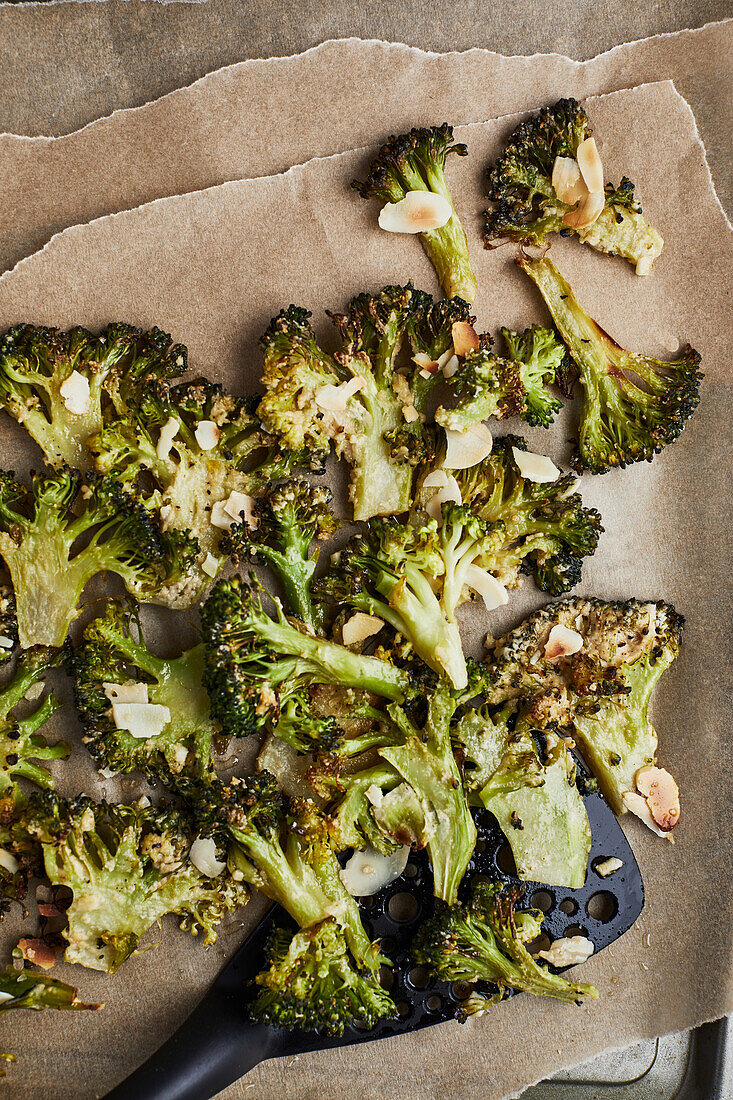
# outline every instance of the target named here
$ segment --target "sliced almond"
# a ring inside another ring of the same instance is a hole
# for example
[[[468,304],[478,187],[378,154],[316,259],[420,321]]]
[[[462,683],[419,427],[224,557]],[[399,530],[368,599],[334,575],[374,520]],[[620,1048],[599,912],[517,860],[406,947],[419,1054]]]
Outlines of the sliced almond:
[[[483,600],[487,611],[491,611],[509,602],[509,594],[505,586],[486,570],[476,565],[470,565],[465,571],[465,579],[467,586],[479,595]]]
[[[221,434],[219,427],[214,421],[207,420],[205,421],[200,421],[194,433],[194,436],[199,447],[204,451],[209,451],[216,447]]]
[[[623,865],[623,861],[617,857],[610,857],[595,866],[596,873],[602,877],[607,877],[619,870]]]
[[[594,944],[585,936],[573,936],[560,938],[554,941],[548,950],[539,951],[536,955],[558,968],[575,965],[585,962],[595,952]]]
[[[219,562],[217,558],[209,552],[201,564],[201,568],[204,573],[213,578],[217,575],[219,568]]]
[[[128,681],[122,684],[103,682],[104,693],[111,704],[122,703],[148,703],[148,685],[143,682]]]
[[[459,485],[453,475],[447,476],[445,485],[436,492],[426,504],[425,509],[429,516],[438,520],[441,518],[443,503],[452,502],[459,505],[462,504],[462,497]]]
[[[394,881],[404,872],[410,852],[410,845],[403,845],[387,856],[371,848],[361,851],[355,851],[340,872],[341,881],[349,893],[355,897],[371,896]]]
[[[402,412],[405,422],[410,423],[416,422],[419,418],[419,414],[414,405],[406,405],[402,407]]]
[[[347,381],[338,385],[329,384],[318,389],[314,396],[315,403],[320,408],[335,414],[344,413],[349,399],[366,385],[366,380],[360,376],[355,376]]]
[[[173,441],[178,432],[180,426],[179,422],[176,418],[171,416],[165,424],[161,427],[158,443],[156,449],[156,454],[159,459],[163,461],[167,459],[170,453]]]
[[[512,447],[513,457],[522,477],[536,483],[550,483],[556,481],[560,475],[560,471],[551,460],[546,456],[529,451],[525,451],[516,447]]]
[[[581,174],[588,191],[592,193],[604,193],[604,174],[601,160],[594,137],[589,137],[580,143],[576,152],[576,159]]]
[[[439,369],[443,371],[447,364],[455,354],[454,348],[451,346],[438,358],[437,363]]]
[[[131,703],[113,703],[112,708],[113,721],[117,729],[128,731],[133,737],[144,739],[159,735],[165,726],[170,723],[171,719],[170,709],[164,705],[136,702]]]
[[[221,861],[217,857],[215,841],[209,837],[197,837],[194,841],[189,852],[189,860],[194,867],[207,877],[214,878],[218,877],[226,870],[226,863]]]
[[[605,204],[605,193],[601,192],[592,192],[582,198],[574,209],[567,212],[563,217],[563,223],[572,228],[582,228],[593,224],[603,211]]]
[[[471,352],[479,349],[480,343],[479,338],[473,326],[466,322],[459,321],[452,324],[452,335],[455,354],[462,357],[466,356]]]
[[[253,528],[257,528],[257,519],[254,512],[254,508],[255,498],[249,495],[238,491],[232,491],[227,499],[224,503],[224,511],[237,522],[240,522],[243,518],[247,525]]]
[[[14,855],[5,849],[0,847],[0,866],[11,874],[15,874],[19,869],[20,865],[19,862]]]
[[[73,414],[82,415],[88,410],[90,399],[90,384],[88,378],[75,369],[60,386],[59,391],[67,410]]]
[[[626,791],[623,795],[622,799],[626,809],[638,817],[639,817],[648,828],[657,835],[663,838],[673,839],[671,831],[661,829],[656,823],[646,800],[642,795],[636,792]]]
[[[412,358],[417,365],[423,369],[428,370],[431,374],[435,374],[439,368],[439,364],[438,361],[434,360],[425,352],[417,352]]]
[[[449,429],[445,429],[446,443],[446,455],[442,465],[447,469],[468,469],[482,462],[491,452],[493,445],[493,439],[490,431],[485,424],[479,423],[462,432]]]
[[[448,480],[448,476],[443,469],[436,469],[426,476],[422,483],[422,489],[428,489],[432,488],[437,489],[444,488],[447,484]]]
[[[546,660],[555,660],[561,657],[569,656],[583,649],[584,639],[580,633],[561,624],[556,624],[551,630],[544,648],[544,656]]]
[[[454,353],[442,368],[444,377],[447,379],[453,377],[460,367],[460,362],[457,355]]]
[[[13,639],[8,636],[4,635],[0,635],[0,648],[3,649],[9,650],[13,648],[15,643],[14,643]]]
[[[360,612],[356,612],[345,622],[342,632],[342,638],[344,645],[351,645],[359,643],[380,632],[384,625],[383,619]]]
[[[415,234],[435,230],[447,224],[453,213],[452,205],[445,197],[428,191],[408,191],[403,199],[396,203],[387,203],[380,212],[378,221],[379,227],[389,232]]]
[[[573,205],[589,192],[583,180],[578,163],[574,158],[557,156],[553,166],[552,185],[558,199],[563,203]]]
[[[667,832],[674,828],[680,818],[680,805],[678,784],[668,770],[648,765],[637,772],[635,778],[637,790],[645,798],[654,819],[659,828]]]

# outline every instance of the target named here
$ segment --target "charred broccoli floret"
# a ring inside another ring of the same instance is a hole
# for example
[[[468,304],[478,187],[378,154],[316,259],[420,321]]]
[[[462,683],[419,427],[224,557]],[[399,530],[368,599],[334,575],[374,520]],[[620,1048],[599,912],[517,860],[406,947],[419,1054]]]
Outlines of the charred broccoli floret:
[[[437,359],[451,344],[453,323],[470,317],[468,304],[461,301],[444,306],[410,285],[385,287],[378,295],[361,294],[352,300],[345,315],[329,314],[341,337],[341,349],[333,355],[323,350],[310,323],[310,312],[292,305],[274,318],[260,342],[264,352],[263,397],[259,411],[265,427],[289,449],[325,456],[332,446],[351,466],[350,496],[356,520],[405,511],[410,505],[414,465],[425,460],[435,446],[424,420],[425,406],[437,376]],[[398,357],[403,347],[428,358],[434,373],[414,361],[399,365]]]
[[[576,469],[600,473],[638,461],[649,461],[665,446],[677,439],[699,402],[700,354],[687,344],[677,359],[667,361],[627,351],[619,346],[579,305],[571,287],[549,259],[532,260],[522,257],[517,261],[538,287],[579,371],[584,393],[577,450],[572,463]]]
[[[584,110],[574,99],[563,99],[521,123],[509,137],[504,152],[488,172],[488,197],[495,206],[485,214],[484,240],[488,248],[499,238],[506,237],[541,245],[550,233],[575,234],[598,252],[620,255],[635,265],[638,274],[647,274],[663,246],[662,236],[643,218],[640,204],[634,199],[634,184],[624,176],[618,188],[605,184],[605,201],[595,221],[580,225],[576,207],[589,194],[576,158],[582,161],[588,145],[579,153],[579,146],[589,138],[588,120]],[[556,189],[563,177],[562,167],[572,172],[561,192],[565,201],[561,201]]]
[[[185,346],[171,343],[171,337],[155,328],[146,333],[120,322],[109,326],[98,336],[78,326],[66,332],[25,324],[12,327],[0,340],[0,403],[29,433],[41,448],[48,463],[53,466],[70,465],[85,469],[90,465],[87,440],[102,429],[106,416],[121,413],[137,388],[147,379],[167,379],[183,374],[188,363]]]
[[[45,768],[33,762],[59,759],[69,756],[69,745],[63,742],[50,746],[38,731],[62,704],[49,692],[33,712],[21,718],[12,717],[11,713],[24,699],[30,688],[37,684],[42,684],[44,673],[62,664],[64,652],[39,645],[22,654],[10,680],[0,690],[0,795],[4,795],[19,778],[31,780],[40,787],[49,788],[53,785],[52,776]]]
[[[459,296],[469,302],[474,301],[478,283],[471,268],[467,239],[454,207],[445,175],[445,160],[452,152],[462,157],[468,154],[467,145],[453,142],[453,128],[446,123],[438,127],[412,129],[409,133],[389,137],[371,164],[367,178],[363,181],[354,180],[352,185],[363,198],[377,198],[386,203],[399,203],[408,193],[418,191],[431,192],[440,196],[450,204],[452,213],[447,223],[440,228],[428,230],[419,234],[422,245],[435,270],[440,285],[448,298]]]
[[[426,967],[441,980],[467,982],[486,981],[498,986],[499,1000],[510,990],[520,990],[578,1004],[585,996],[597,1000],[598,992],[592,985],[571,982],[534,960],[526,946],[540,934],[543,913],[537,910],[514,910],[522,892],[521,888],[483,882],[474,886],[469,904],[443,907],[421,927],[413,945],[413,955],[417,963]],[[492,1003],[490,999],[483,1003],[486,1008]]]
[[[205,649],[205,681],[211,700],[212,712],[229,735],[244,736],[261,728],[280,713],[282,697],[285,701],[300,689],[319,684],[335,684],[347,688],[361,689],[394,700],[402,699],[409,687],[409,675],[387,662],[358,654],[341,645],[313,635],[306,628],[288,621],[279,603],[275,602],[275,618],[265,612],[258,591],[238,576],[230,580],[218,582],[200,611]]]
[[[520,364],[520,373],[525,392],[525,407],[522,412],[523,419],[532,426],[549,427],[562,407],[562,402],[550,394],[547,388],[555,379],[568,352],[553,330],[534,324],[521,333],[502,327],[501,334],[506,344],[509,358]]]
[[[290,454],[263,431],[256,411],[259,397],[234,397],[218,385],[201,378],[172,388],[150,384],[141,391],[127,415],[112,422],[90,440],[97,470],[138,486],[144,471],[151,473],[158,487],[148,499],[149,507],[159,510],[161,529],[171,537],[195,539],[198,551],[185,573],[159,592],[156,601],[182,610],[196,604],[226,559],[218,546],[224,530],[250,515],[253,495],[275,479],[286,477],[297,463],[305,465],[304,456]]]
[[[237,563],[249,559],[270,566],[282,588],[288,610],[303,622],[315,629],[323,628],[322,615],[312,598],[311,585],[318,558],[318,551],[311,553],[311,543],[328,539],[336,530],[337,522],[330,509],[333,494],[326,486],[313,486],[301,478],[268,488],[254,505],[254,522],[241,521],[224,534],[219,547]]]
[[[19,642],[16,602],[12,585],[0,583],[0,664],[9,659]]]
[[[113,973],[133,954],[143,933],[166,913],[174,913],[192,934],[202,933],[205,945],[216,941],[216,926],[223,917],[248,901],[248,888],[226,871],[212,878],[198,870],[188,855],[197,833],[191,821],[178,811],[96,803],[82,795],[70,802],[50,791],[31,795],[24,820],[26,830],[42,847],[46,872],[53,885],[69,887],[74,896],[67,911],[68,925],[63,934],[68,944],[64,956],[66,961]]]
[[[165,659],[152,654],[142,640],[133,639],[133,612],[120,603],[110,603],[102,616],[94,620],[86,627],[80,644],[74,651],[72,660],[75,700],[85,733],[84,742],[99,764],[116,772],[142,771],[148,778],[159,779],[178,792],[186,794],[213,780],[212,742],[221,737],[220,727],[210,716],[208,696],[202,682],[204,667],[203,645],[198,645],[175,658]],[[132,685],[142,690],[139,701],[167,708],[170,717],[159,733],[141,737],[124,728],[124,715],[118,728],[114,715],[114,706]]]
[[[151,600],[168,580],[186,569],[191,547],[188,540],[175,540],[160,535],[156,522],[145,507],[115,479],[91,473],[83,480],[80,474],[65,468],[55,472],[34,475],[30,490],[15,481],[12,474],[0,471],[0,551],[12,578],[15,594],[20,642],[24,648],[37,644],[61,647],[78,612],[77,605],[87,582],[95,575],[105,571],[117,574],[131,593],[144,600]]]
[[[488,698],[493,702],[554,690],[558,699],[558,719],[570,729],[610,805],[618,813],[625,813],[624,794],[635,791],[638,771],[656,763],[657,735],[647,715],[650,696],[656,683],[678,654],[684,620],[670,604],[638,601],[609,602],[581,597],[546,606],[505,636],[492,643],[488,658]],[[581,650],[569,656],[549,660],[543,655],[552,629],[556,624],[577,631],[583,639]]]

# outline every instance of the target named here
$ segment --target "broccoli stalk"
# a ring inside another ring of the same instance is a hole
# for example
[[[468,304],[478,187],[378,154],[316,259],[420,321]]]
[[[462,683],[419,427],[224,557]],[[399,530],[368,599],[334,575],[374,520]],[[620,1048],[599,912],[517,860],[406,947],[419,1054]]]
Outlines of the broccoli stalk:
[[[624,176],[618,189],[608,183],[605,188],[605,205],[597,219],[591,224],[579,227],[564,219],[578,202],[577,196],[570,202],[561,201],[553,185],[553,171],[557,157],[575,159],[580,144],[589,136],[588,120],[584,110],[574,99],[563,99],[521,123],[509,137],[504,151],[488,174],[488,198],[495,204],[494,209],[485,213],[484,239],[487,247],[493,247],[498,238],[506,237],[543,245],[549,233],[576,234],[580,239],[598,252],[620,255],[635,265],[638,274],[647,274],[663,247],[662,237],[642,216],[641,207],[634,197],[634,184]]]
[[[90,464],[86,441],[102,429],[107,414],[119,413],[145,378],[167,379],[186,372],[187,356],[185,346],[172,344],[170,336],[155,328],[146,333],[118,322],[109,326],[98,337],[79,326],[66,332],[24,324],[10,329],[0,340],[0,404],[25,428],[40,447],[51,466],[71,465],[85,470]],[[60,389],[74,373],[81,376],[81,386],[88,386],[88,396],[82,412],[68,407]]]
[[[408,674],[385,661],[358,654],[339,644],[317,637],[287,620],[279,603],[275,600],[275,619],[266,613],[256,592],[239,577],[218,582],[201,610],[202,632],[206,651],[204,679],[211,699],[212,712],[229,735],[244,736],[261,728],[272,715],[278,717],[280,693],[286,699],[299,689],[316,684],[333,684],[367,691],[391,700],[402,700],[409,686]]]
[[[417,963],[426,967],[441,980],[467,982],[486,981],[498,985],[500,999],[509,990],[520,990],[569,1002],[580,1002],[585,996],[597,1000],[598,992],[592,985],[571,982],[535,961],[525,945],[539,935],[542,918],[540,911],[516,912],[514,907],[521,894],[521,888],[506,887],[503,883],[483,883],[474,886],[469,904],[443,907],[421,927],[413,945],[413,955]],[[496,1002],[488,998],[483,1007]]]
[[[86,583],[95,575],[105,571],[117,574],[131,593],[150,600],[170,576],[182,568],[191,546],[185,541],[176,544],[160,536],[148,511],[115,480],[90,473],[83,484],[79,474],[64,468],[56,472],[34,475],[30,491],[15,482],[11,474],[0,472],[0,552],[11,574],[16,598],[19,637],[23,648],[38,644],[61,647],[78,612],[76,608]],[[76,545],[83,535],[87,539],[80,549]],[[82,505],[78,513],[71,509]]]
[[[386,203],[398,203],[408,192],[425,191],[442,196],[452,207],[452,215],[446,225],[419,234],[422,245],[435,270],[440,285],[448,298],[459,296],[470,303],[474,300],[477,289],[476,277],[471,269],[467,238],[454,207],[444,172],[446,159],[452,153],[464,157],[469,153],[465,144],[453,142],[453,128],[446,123],[439,127],[416,128],[403,135],[391,136],[372,162],[367,178],[363,181],[354,180],[352,185],[363,198],[377,198]]]
[[[21,1008],[39,1010],[47,1008],[80,1010],[97,1009],[104,1006],[97,1004],[86,1004],[80,1001],[75,988],[57,979],[26,967],[18,970],[11,963],[0,975],[0,992],[4,995],[0,1003],[0,1012]],[[2,1055],[6,1059],[13,1056]]]
[[[549,259],[531,260],[522,256],[517,262],[537,285],[579,371],[584,393],[577,450],[572,463],[576,469],[600,473],[638,461],[648,461],[665,446],[677,439],[699,402],[700,354],[687,345],[677,359],[669,361],[625,351],[579,306],[571,287]]]
[[[191,821],[177,811],[95,803],[83,795],[69,802],[50,792],[32,794],[24,818],[25,829],[42,847],[46,872],[52,884],[69,887],[74,894],[67,913],[65,961],[112,973],[116,971],[136,949],[142,935],[167,912],[178,915],[182,928],[203,936],[205,945],[216,941],[216,924],[248,899],[248,889],[227,872],[213,879],[205,875],[189,860],[188,853],[196,834]]]
[[[311,585],[318,558],[318,552],[311,554],[310,549],[314,540],[324,541],[336,531],[337,522],[330,510],[332,492],[324,486],[313,486],[303,480],[294,480],[268,489],[254,504],[255,524],[251,525],[244,521],[235,525],[221,538],[220,549],[231,557],[236,564],[248,558],[270,566],[284,591],[286,607],[299,619],[316,630],[323,627],[321,610],[313,604]]]
[[[81,643],[74,653],[72,664],[76,705],[85,731],[84,742],[99,764],[118,772],[142,771],[149,779],[159,779],[180,793],[189,793],[201,783],[210,783],[216,775],[212,761],[212,741],[221,737],[220,727],[210,716],[208,697],[202,682],[204,667],[204,646],[199,645],[172,659],[160,658],[149,651],[142,640],[136,642],[132,635],[132,614],[119,604],[110,603],[102,616],[92,621],[85,629]],[[109,714],[116,687],[131,681],[146,683],[149,702],[169,708],[171,719],[159,734],[144,738],[135,737],[126,729],[118,729]]]

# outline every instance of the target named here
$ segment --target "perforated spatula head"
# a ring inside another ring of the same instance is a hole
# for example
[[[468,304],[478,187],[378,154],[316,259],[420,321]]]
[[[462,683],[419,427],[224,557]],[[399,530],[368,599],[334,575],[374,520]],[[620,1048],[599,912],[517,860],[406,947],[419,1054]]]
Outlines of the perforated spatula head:
[[[425,853],[412,854],[403,875],[379,893],[362,901],[363,922],[372,939],[381,939],[384,952],[393,962],[389,986],[399,1014],[368,1031],[351,1029],[338,1038],[297,1031],[290,1032],[251,1022],[247,1011],[249,984],[262,967],[264,945],[275,918],[275,908],[269,912],[231,960],[186,1022],[152,1057],[108,1095],[107,1100],[208,1100],[264,1059],[374,1040],[409,1032],[451,1019],[466,990],[462,983],[451,984],[432,980],[411,960],[410,947],[420,922],[433,913],[432,879]],[[634,855],[614,815],[601,795],[591,790],[584,798],[592,833],[592,844],[585,886],[576,890],[526,883],[525,902],[545,911],[543,930],[551,939],[584,933],[594,943],[596,954],[624,934],[640,915],[644,902],[643,882]],[[510,848],[492,816],[481,810],[475,814],[479,841],[461,887],[463,895],[476,875],[513,882]],[[624,865],[607,879],[600,876],[595,868],[609,857],[618,857]],[[490,985],[476,982],[477,992],[492,992]]]

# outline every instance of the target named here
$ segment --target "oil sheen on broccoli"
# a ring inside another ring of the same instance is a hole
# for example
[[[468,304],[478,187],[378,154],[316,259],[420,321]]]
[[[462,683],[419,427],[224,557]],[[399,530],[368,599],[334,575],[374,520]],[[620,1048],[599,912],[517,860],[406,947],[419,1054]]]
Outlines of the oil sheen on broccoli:
[[[453,128],[446,123],[438,127],[412,129],[409,133],[390,137],[374,158],[365,181],[354,180],[352,185],[363,198],[378,198],[384,203],[397,203],[409,192],[426,191],[441,195],[453,206],[451,195],[445,176],[445,162],[449,154],[468,155],[467,145],[453,142]],[[440,285],[448,298],[459,297],[473,303],[477,289],[477,281],[471,267],[466,236],[454,207],[453,214],[447,224],[440,228],[419,234],[422,245],[436,272]]]

